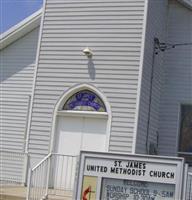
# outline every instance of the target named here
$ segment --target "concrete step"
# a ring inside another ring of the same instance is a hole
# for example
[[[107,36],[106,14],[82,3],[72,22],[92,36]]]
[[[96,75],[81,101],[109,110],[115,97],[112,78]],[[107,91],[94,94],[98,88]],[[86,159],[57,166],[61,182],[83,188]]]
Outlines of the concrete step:
[[[27,188],[22,186],[1,186],[0,195],[0,200],[25,200],[26,198],[26,196]]]
[[[49,191],[48,200],[72,200],[72,191],[59,190],[53,189],[49,189]]]
[[[70,195],[69,197],[65,196],[49,195],[48,196],[48,200],[72,200],[72,198]]]
[[[0,200],[26,200],[26,198],[24,197],[19,197],[11,195],[0,195]]]
[[[0,200],[26,200],[27,188],[28,187],[18,186],[0,186]],[[67,191],[59,190],[49,189],[49,191],[48,200],[72,200],[72,193],[71,191]]]

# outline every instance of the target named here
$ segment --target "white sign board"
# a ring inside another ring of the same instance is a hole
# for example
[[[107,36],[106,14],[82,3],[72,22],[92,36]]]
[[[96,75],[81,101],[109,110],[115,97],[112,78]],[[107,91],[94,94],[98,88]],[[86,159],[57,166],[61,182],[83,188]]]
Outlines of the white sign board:
[[[96,153],[91,152],[81,152],[80,165],[77,186],[76,199],[89,200],[97,200],[99,199],[106,200],[170,200],[181,199],[181,193],[183,170],[184,162],[182,158],[165,157],[161,157],[127,154]]]

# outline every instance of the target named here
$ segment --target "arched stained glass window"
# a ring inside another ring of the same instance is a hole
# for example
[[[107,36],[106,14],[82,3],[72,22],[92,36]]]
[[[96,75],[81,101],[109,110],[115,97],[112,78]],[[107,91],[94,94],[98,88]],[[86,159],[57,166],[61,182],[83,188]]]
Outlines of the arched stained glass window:
[[[86,111],[93,111],[102,112],[106,112],[106,108],[103,102],[100,97],[99,97],[93,92],[89,90],[82,90],[72,95],[66,102],[63,107],[63,110],[69,110]]]

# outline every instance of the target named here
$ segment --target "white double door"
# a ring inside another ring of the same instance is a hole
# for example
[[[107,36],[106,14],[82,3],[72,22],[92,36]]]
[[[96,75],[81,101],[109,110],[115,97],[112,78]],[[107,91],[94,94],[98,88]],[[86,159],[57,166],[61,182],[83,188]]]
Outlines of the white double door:
[[[55,185],[57,187],[61,187],[65,189],[69,189],[73,186],[75,174],[76,164],[71,156],[79,156],[80,150],[93,151],[106,151],[106,135],[107,119],[105,118],[79,116],[58,116],[57,123],[56,136],[55,149],[56,153],[62,154],[66,156],[56,161],[57,168]]]
[[[106,119],[102,118],[90,117],[75,117],[63,116],[59,116],[57,126],[57,134],[56,136],[58,141],[57,142],[57,153],[68,155],[76,156],[80,154],[80,150],[97,151],[105,151],[106,145]]]

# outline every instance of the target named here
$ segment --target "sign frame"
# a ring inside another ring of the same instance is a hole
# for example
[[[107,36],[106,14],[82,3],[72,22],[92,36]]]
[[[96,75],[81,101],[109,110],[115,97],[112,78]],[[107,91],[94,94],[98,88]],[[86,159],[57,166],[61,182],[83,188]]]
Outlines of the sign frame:
[[[177,157],[157,156],[145,155],[135,154],[115,153],[103,152],[99,152],[81,151],[80,154],[79,166],[78,171],[76,185],[75,192],[74,197],[75,195],[75,199],[82,199],[82,195],[83,181],[84,176],[88,176],[90,175],[86,172],[85,167],[86,162],[90,162],[95,160],[95,161],[99,163],[102,162],[106,163],[107,161],[112,162],[117,161],[128,162],[130,161],[141,162],[158,164],[168,166],[172,166],[176,169],[175,174],[176,175],[174,183],[169,183],[175,185],[175,199],[181,199],[182,197],[182,188],[184,169],[184,158]],[[114,177],[109,177],[109,175],[105,175],[104,173],[94,172],[96,173],[90,176],[97,176],[98,178],[97,182],[96,199],[100,199],[99,198],[101,194],[102,187],[101,186],[103,177],[104,178],[115,178],[116,174]],[[134,180],[132,177],[132,179],[125,177],[120,176],[116,179],[129,180]],[[161,181],[156,181],[152,180],[151,182],[158,183],[164,183]],[[143,180],[143,179],[139,181],[150,181],[148,180]]]

